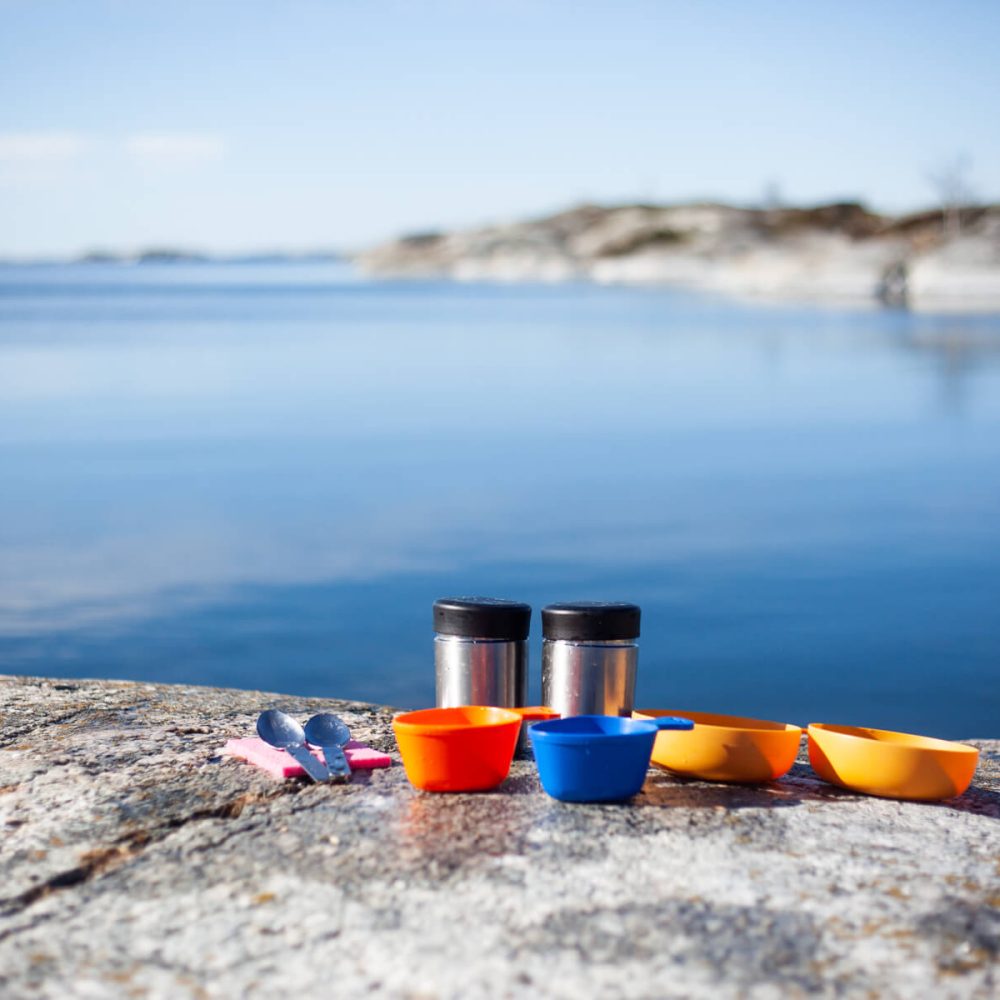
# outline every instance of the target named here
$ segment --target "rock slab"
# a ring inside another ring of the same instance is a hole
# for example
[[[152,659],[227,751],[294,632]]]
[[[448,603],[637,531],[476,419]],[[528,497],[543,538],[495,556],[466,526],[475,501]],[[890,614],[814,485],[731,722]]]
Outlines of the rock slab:
[[[0,997],[267,997],[272,996],[539,997],[779,997],[802,995],[992,997],[1000,987],[1000,741],[974,741],[983,751],[973,788],[959,799],[931,805],[862,798],[830,787],[815,779],[803,757],[786,779],[757,789],[685,782],[651,770],[642,793],[628,806],[586,806],[555,803],[541,792],[532,762],[516,762],[505,786],[492,794],[437,796],[414,792],[398,764],[340,787],[277,781],[218,752],[227,738],[248,735],[261,708],[279,706],[303,719],[316,710],[338,711],[357,737],[397,757],[387,707],[239,691],[117,682],[0,678]]]

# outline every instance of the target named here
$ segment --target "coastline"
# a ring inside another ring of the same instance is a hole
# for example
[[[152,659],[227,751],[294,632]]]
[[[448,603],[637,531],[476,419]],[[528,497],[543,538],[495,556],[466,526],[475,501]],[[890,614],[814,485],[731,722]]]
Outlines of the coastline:
[[[853,203],[805,209],[758,210],[711,204],[679,206],[583,206],[539,219],[444,233],[417,234],[377,246],[353,257],[363,273],[375,278],[440,278],[462,282],[539,283],[586,281],[610,285],[658,286],[713,293],[764,304],[799,303],[836,306],[872,305],[909,309],[916,312],[1000,313],[1000,207],[967,209],[959,232],[945,232],[939,211],[896,218],[877,215]]]

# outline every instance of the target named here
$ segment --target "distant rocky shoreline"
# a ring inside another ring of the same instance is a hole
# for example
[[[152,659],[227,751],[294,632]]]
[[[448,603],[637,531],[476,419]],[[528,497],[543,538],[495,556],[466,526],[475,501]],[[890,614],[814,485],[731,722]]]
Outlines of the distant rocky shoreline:
[[[407,236],[356,255],[355,261],[370,276],[399,278],[447,278],[461,281],[546,282],[585,280],[608,284],[665,285],[764,300],[878,304],[930,311],[1000,311],[1000,205],[954,208],[894,217],[877,214],[856,203],[838,203],[809,208],[750,209],[712,203],[667,206],[640,204],[613,206],[584,205],[544,218],[445,233],[432,232]]]
[[[239,264],[280,264],[340,262],[348,259],[344,254],[333,250],[299,251],[262,251],[220,255],[169,247],[152,247],[145,249],[125,252],[94,250],[70,258],[52,257],[21,259],[0,259],[0,265],[10,266],[29,265],[54,265],[71,264],[106,265]]]

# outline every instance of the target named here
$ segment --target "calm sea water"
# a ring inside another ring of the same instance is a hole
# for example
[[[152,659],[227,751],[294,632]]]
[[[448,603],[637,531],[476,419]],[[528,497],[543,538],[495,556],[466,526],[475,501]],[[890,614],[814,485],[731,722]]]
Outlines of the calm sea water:
[[[893,312],[754,307],[660,290],[366,283],[339,266],[92,266],[0,268],[0,672],[198,682],[425,706],[433,700],[430,604],[437,595],[478,592],[532,602],[582,598],[633,599],[644,607],[639,701],[645,705],[735,712],[791,721],[842,721],[961,737],[1000,734],[1000,317],[919,317]],[[537,696],[540,637],[536,618],[531,656]]]

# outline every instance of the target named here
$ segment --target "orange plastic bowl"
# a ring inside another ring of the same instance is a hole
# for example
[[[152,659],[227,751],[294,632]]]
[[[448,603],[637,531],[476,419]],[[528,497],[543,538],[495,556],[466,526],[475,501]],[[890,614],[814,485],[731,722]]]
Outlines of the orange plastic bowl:
[[[867,728],[814,723],[808,726],[810,764],[818,776],[824,780],[851,790],[881,797],[922,800],[935,800],[961,795],[971,783],[978,761],[979,752],[976,748],[953,742],[915,735]]]
[[[528,707],[518,707],[510,708],[509,710],[518,714],[525,723],[532,723],[542,721],[548,721],[560,717],[559,712],[552,708],[547,706],[530,706]]]
[[[521,716],[512,710],[478,706],[429,709],[401,714],[394,718],[393,727],[407,777],[413,786],[423,790],[441,792],[483,791],[497,787],[508,775],[521,723]]]
[[[663,716],[681,716],[691,719],[695,724],[692,731],[662,731],[657,734],[651,762],[681,776],[710,781],[740,783],[758,783],[774,780],[784,775],[792,766],[798,753],[802,731],[801,727],[784,723],[741,717],[683,710],[640,709],[633,712],[633,718],[648,719]]]
[[[523,758],[533,756],[528,735],[529,728],[535,723],[559,718],[560,714],[556,710],[546,706],[530,706],[528,707],[516,707],[509,709],[518,714],[522,720],[522,725],[516,747],[516,756]]]

